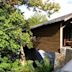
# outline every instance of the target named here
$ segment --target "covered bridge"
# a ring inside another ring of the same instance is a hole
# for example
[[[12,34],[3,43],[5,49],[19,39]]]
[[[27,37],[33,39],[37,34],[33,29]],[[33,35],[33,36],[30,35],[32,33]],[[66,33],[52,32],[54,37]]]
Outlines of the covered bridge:
[[[34,43],[34,47],[37,48],[42,49],[46,51],[51,51],[58,52],[62,47],[62,49],[66,47],[70,47],[71,49],[72,45],[72,13],[65,15],[51,20],[45,23],[36,25],[32,27],[31,26],[31,31],[32,31],[34,36],[36,36],[36,42]]]

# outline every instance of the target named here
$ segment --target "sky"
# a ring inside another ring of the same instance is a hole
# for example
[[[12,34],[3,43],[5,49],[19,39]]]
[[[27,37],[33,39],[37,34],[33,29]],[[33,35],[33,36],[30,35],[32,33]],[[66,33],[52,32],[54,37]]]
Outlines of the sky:
[[[60,8],[59,12],[56,13],[52,15],[50,19],[62,16],[67,14],[72,13],[72,0],[53,0],[56,2],[60,4],[61,10]]]
[[[64,15],[68,14],[72,12],[72,0],[50,0],[58,3],[59,3],[61,8],[60,9],[56,14],[55,12],[52,16],[51,14],[51,18],[48,19],[53,19]],[[27,19],[33,15],[34,15],[35,12],[31,11],[34,9],[32,8],[29,9],[31,10],[28,10],[26,5],[23,5],[18,8],[21,9],[22,12],[24,12],[24,15],[26,19]],[[42,11],[42,12],[45,16],[47,14]]]

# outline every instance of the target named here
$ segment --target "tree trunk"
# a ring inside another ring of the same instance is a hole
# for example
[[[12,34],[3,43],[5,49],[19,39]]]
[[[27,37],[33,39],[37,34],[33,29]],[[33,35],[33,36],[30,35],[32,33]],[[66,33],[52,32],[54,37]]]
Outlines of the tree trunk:
[[[23,66],[25,62],[26,61],[25,56],[24,50],[22,45],[21,44],[20,53],[21,51],[20,58],[20,62]]]

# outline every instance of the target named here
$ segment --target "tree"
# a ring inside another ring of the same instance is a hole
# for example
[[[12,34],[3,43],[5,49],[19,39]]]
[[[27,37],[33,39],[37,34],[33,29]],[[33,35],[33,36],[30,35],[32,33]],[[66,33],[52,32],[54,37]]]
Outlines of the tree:
[[[11,71],[11,70],[14,72],[16,72],[16,69],[18,69],[19,65],[19,53],[22,53],[20,54],[21,58],[21,61],[22,59],[24,63],[25,59],[25,55],[23,49],[24,45],[26,45],[29,47],[27,48],[32,48],[32,43],[30,39],[30,32],[28,28],[28,25],[24,19],[24,18],[21,14],[19,10],[15,9],[13,5],[7,2],[5,3],[6,2],[1,2],[2,4],[0,7],[0,70],[5,70],[5,72]],[[22,32],[23,29],[27,30],[24,32]],[[13,71],[14,70],[15,68],[15,71]],[[15,63],[15,67],[14,65]]]
[[[49,17],[60,9],[60,8],[59,4],[54,2],[50,2],[50,0],[49,0],[45,2],[42,1],[44,0],[24,0],[24,3],[27,4],[28,7],[26,7],[30,10],[29,8],[31,7],[35,8],[32,10],[37,12],[33,15],[33,16],[28,19],[29,23],[31,26],[34,25],[38,24],[43,23],[46,21],[48,21],[48,19],[44,16],[46,15],[40,14],[42,10],[43,11],[46,12],[48,16]],[[38,9],[41,11],[37,11],[37,7]],[[42,18],[42,22],[41,20]],[[38,14],[38,12],[39,12],[39,13]],[[36,15],[36,13],[37,13],[37,14]],[[44,20],[43,21],[43,19],[44,19]]]
[[[54,2],[50,2],[50,0],[49,0],[44,3],[43,4],[43,0],[28,0],[26,4],[29,6],[27,7],[32,7],[36,8],[37,7],[42,10],[45,11],[50,15],[58,11],[60,8],[59,4]],[[24,1],[25,1],[26,0],[24,0]]]
[[[38,14],[34,14],[33,16],[28,19],[29,25],[32,26],[43,23],[47,21],[47,17],[46,16],[39,13]]]

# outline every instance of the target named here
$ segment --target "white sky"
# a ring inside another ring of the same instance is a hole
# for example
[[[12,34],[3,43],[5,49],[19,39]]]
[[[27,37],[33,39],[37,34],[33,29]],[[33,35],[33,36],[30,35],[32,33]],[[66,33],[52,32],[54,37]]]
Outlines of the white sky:
[[[23,5],[18,8],[22,11],[20,12],[24,12],[24,17],[27,19],[35,13],[31,10],[33,10],[32,7],[30,11],[28,10],[26,5]]]
[[[51,19],[64,15],[72,12],[72,0],[52,0],[50,1],[54,1],[60,4],[61,8],[58,13],[53,14],[50,19]],[[31,10],[28,10],[26,7],[26,5],[23,5],[18,8],[20,8],[23,13],[24,11],[24,15],[26,19],[27,19],[35,13],[36,12],[31,11],[33,10],[31,7]],[[45,14],[44,11],[43,13]]]
[[[51,19],[54,18],[67,14],[71,13],[72,11],[72,0],[54,0],[54,1],[59,3],[61,7],[61,8],[58,13],[53,14],[51,17]]]

